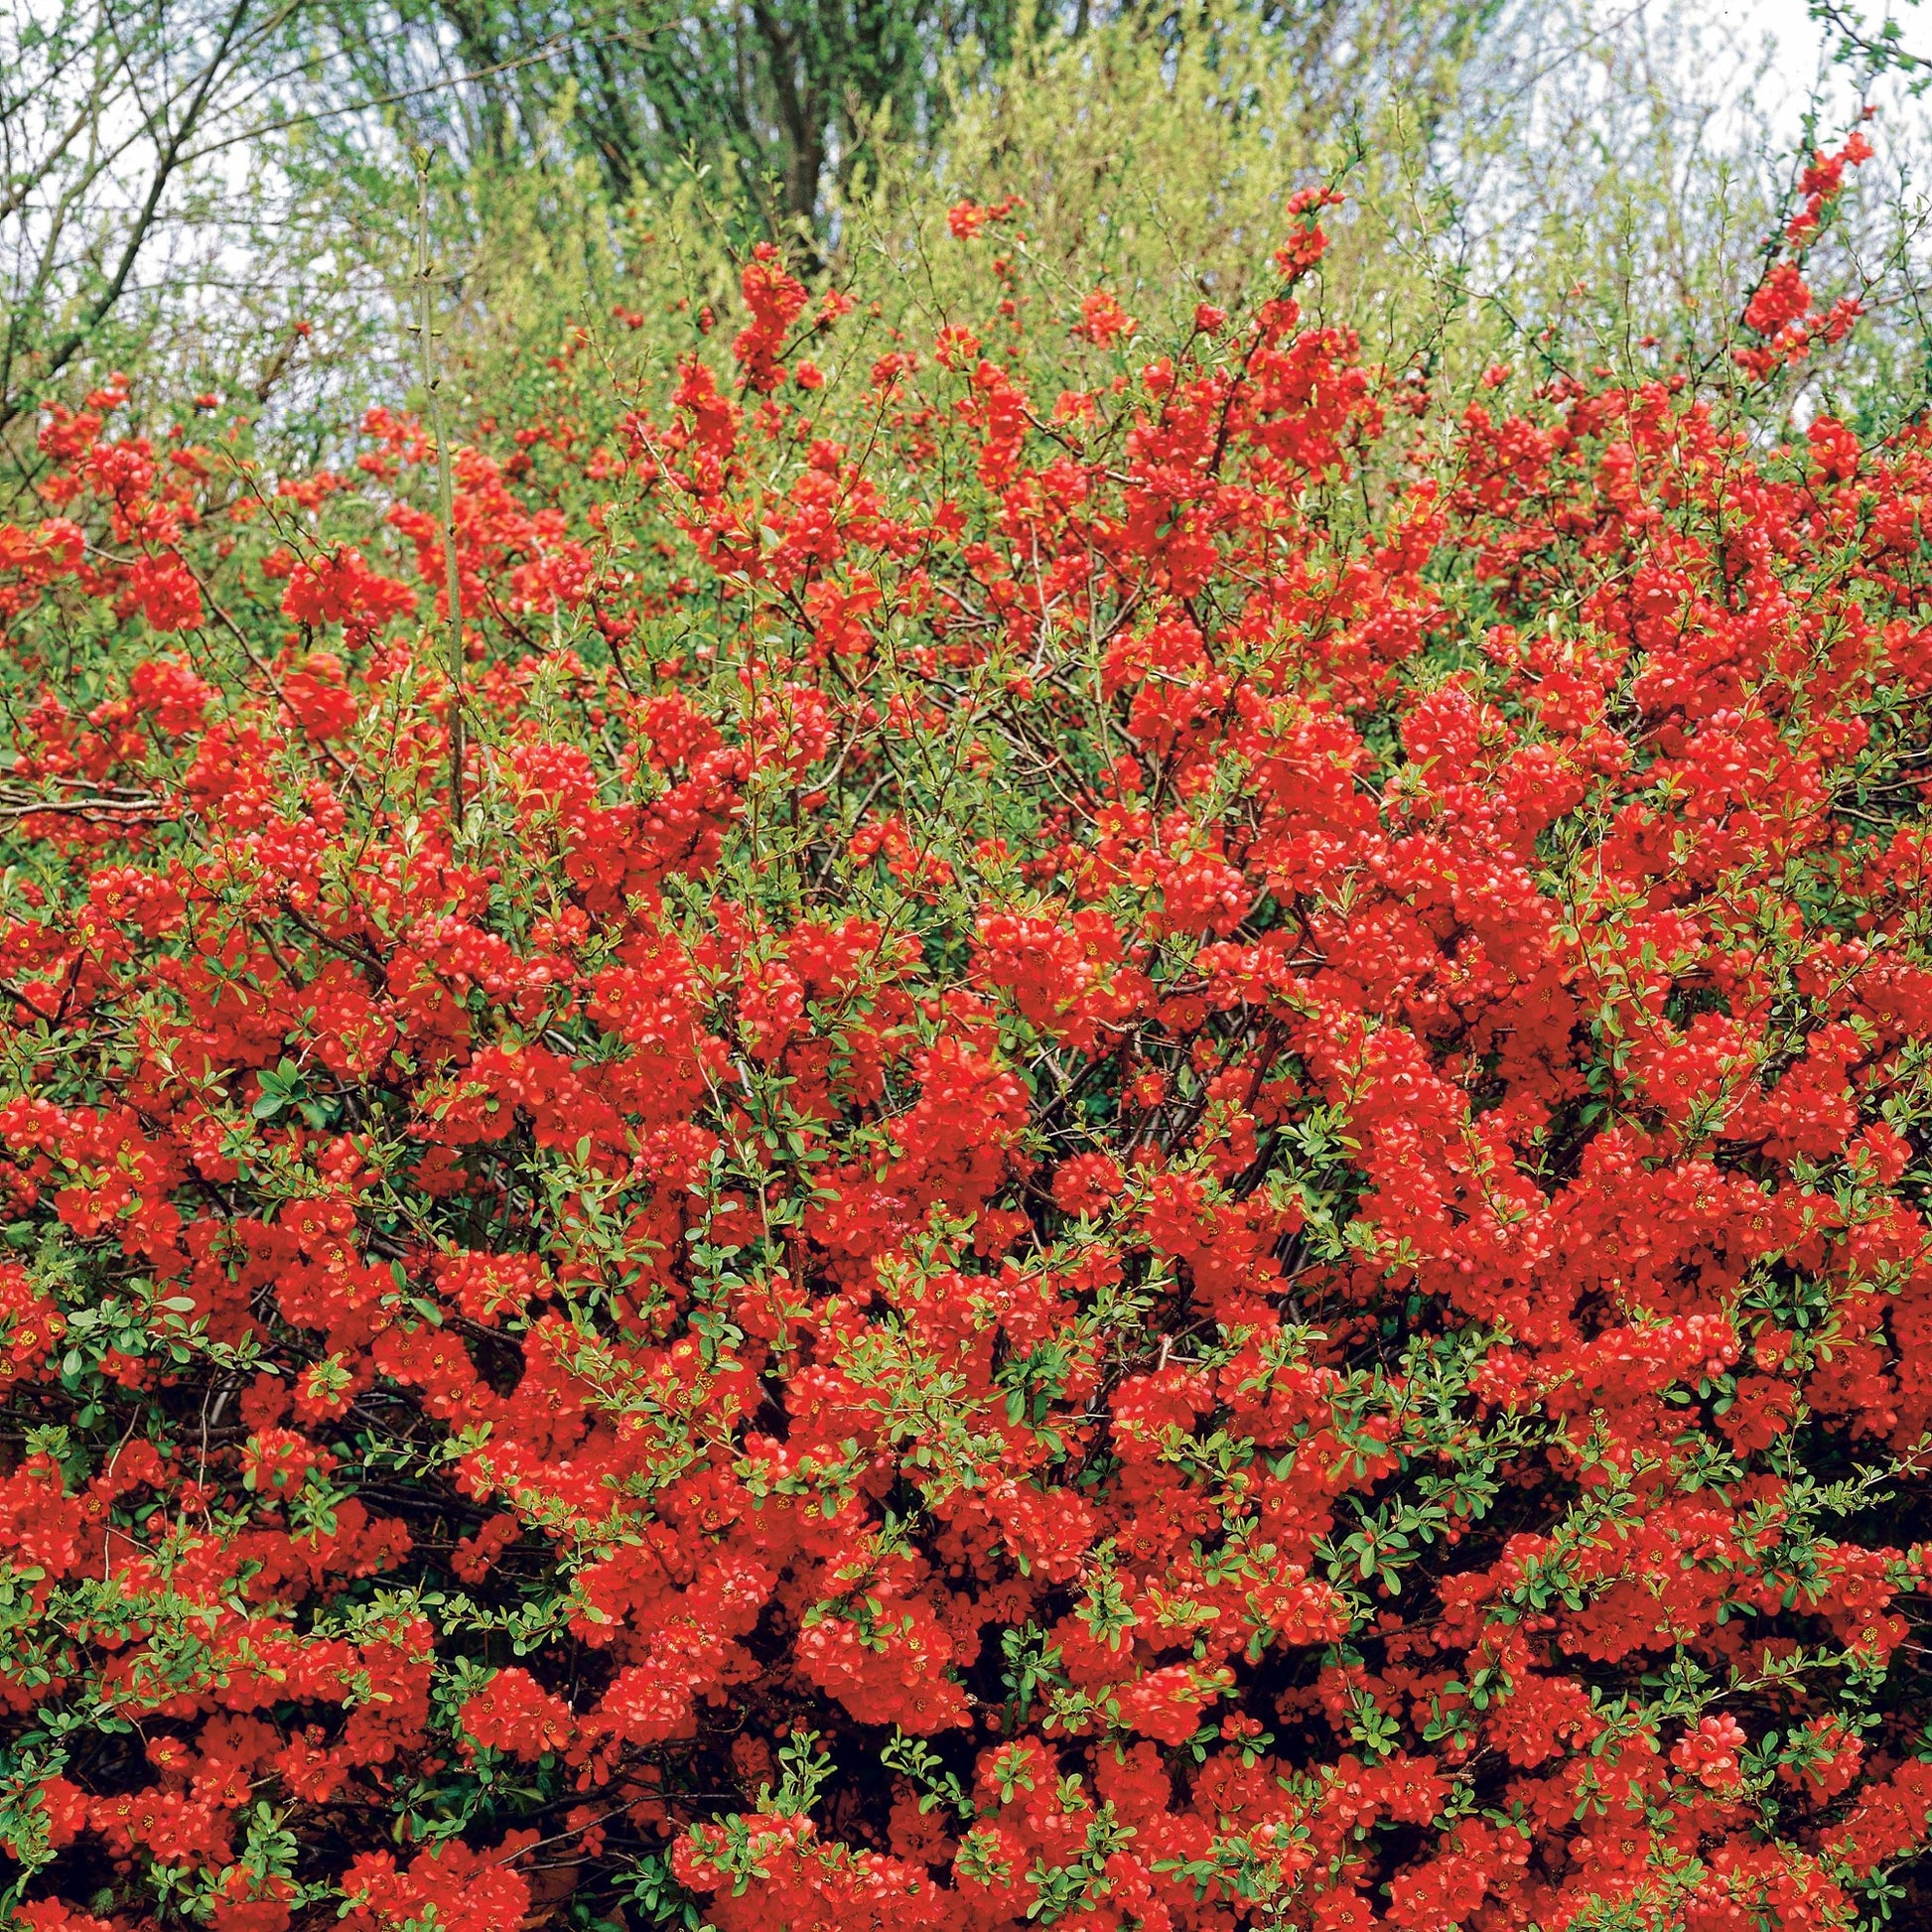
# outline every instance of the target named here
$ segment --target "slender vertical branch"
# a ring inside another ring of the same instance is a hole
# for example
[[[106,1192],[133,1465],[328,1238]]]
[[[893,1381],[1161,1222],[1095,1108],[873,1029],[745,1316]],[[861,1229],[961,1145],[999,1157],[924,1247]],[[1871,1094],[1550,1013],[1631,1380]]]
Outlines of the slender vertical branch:
[[[465,816],[464,777],[465,748],[465,665],[460,577],[457,558],[451,458],[443,413],[434,323],[434,268],[430,240],[429,178],[432,152],[425,146],[415,149],[419,193],[418,227],[419,338],[422,374],[431,428],[437,451],[440,522],[446,574],[451,691],[449,783],[455,835],[460,839]]]

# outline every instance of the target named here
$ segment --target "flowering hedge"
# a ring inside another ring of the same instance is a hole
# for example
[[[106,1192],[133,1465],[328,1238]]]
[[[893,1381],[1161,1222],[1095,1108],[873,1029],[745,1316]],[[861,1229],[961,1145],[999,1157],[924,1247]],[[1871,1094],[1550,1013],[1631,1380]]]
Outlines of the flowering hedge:
[[[219,427],[208,444],[116,433],[124,385],[45,419],[47,520],[0,532],[11,765],[0,929],[0,1694],[13,1921],[39,1932],[655,1926],[1222,1932],[1225,1927],[1825,1927],[1927,1908],[1906,1867],[1926,1839],[1931,1041],[1932,434],[1752,436],[1748,396],[1853,324],[1805,267],[1855,147],[1815,164],[1725,383],[1496,370],[1456,409],[1297,308],[1322,256],[1319,193],[1290,208],[1271,297],[1156,345],[1107,289],[1065,297],[1025,254],[1019,207],[958,207],[945,240],[982,303],[913,335],[759,256],[736,339],[707,312],[660,389],[621,406],[586,331],[454,460],[465,675],[453,677],[432,448],[413,419],[372,416],[353,474],[268,478]]]

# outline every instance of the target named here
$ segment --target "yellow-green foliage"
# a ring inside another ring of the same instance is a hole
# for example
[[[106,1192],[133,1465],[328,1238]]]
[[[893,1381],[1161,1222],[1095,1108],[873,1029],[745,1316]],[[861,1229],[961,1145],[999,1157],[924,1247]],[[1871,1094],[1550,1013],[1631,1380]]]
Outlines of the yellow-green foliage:
[[[1370,358],[1458,396],[1500,362],[1524,383],[1602,363],[1626,373],[1721,370],[1803,154],[1803,128],[1759,113],[1742,91],[1720,118],[1684,78],[1720,71],[1695,44],[1600,34],[1587,9],[1543,5],[1511,20],[1434,2],[1354,15],[1362,31],[1344,48],[1315,32],[1264,28],[1249,10],[1189,6],[1158,34],[1124,20],[1080,35],[1025,38],[999,74],[962,56],[943,126],[917,139],[875,128],[817,234],[799,226],[785,238],[792,261],[876,309],[872,328],[844,338],[844,353],[874,355],[898,333],[918,346],[959,312],[969,267],[943,240],[949,206],[1021,199],[1030,286],[1055,294],[1071,320],[1088,290],[1109,287],[1152,337],[1170,337],[1198,301],[1235,304],[1279,235],[1287,197],[1318,182],[1347,195],[1328,222],[1334,243],[1307,297],[1314,318],[1356,330]],[[759,214],[740,181],[696,159],[684,176],[620,210],[602,203],[589,170],[471,177],[463,184],[459,339],[479,411],[587,329],[619,388],[684,352],[702,307],[735,328],[737,269]],[[1778,394],[1776,409],[1830,404],[1871,422],[1915,404],[1920,334],[1906,304]],[[1853,287],[1876,280],[1881,256],[1895,285],[1912,286],[1908,200],[1895,173],[1889,191],[1863,180],[1821,263]],[[614,326],[618,306],[642,326]]]
[[[1031,283],[1075,312],[1084,293],[1110,287],[1152,338],[1169,335],[1200,300],[1233,307],[1279,235],[1285,199],[1316,181],[1343,191],[1321,275],[1306,292],[1316,319],[1352,328],[1368,356],[1443,394],[1471,395],[1483,370],[1505,362],[1522,383],[1596,364],[1628,373],[1721,369],[1806,143],[1797,114],[1759,111],[1731,66],[1663,17],[1617,23],[1584,0],[1363,0],[1294,11],[1190,0],[1166,16],[1137,11],[1079,33],[1025,31],[997,70],[969,46],[941,76],[945,113],[926,128],[872,124],[833,170],[821,220],[777,228],[793,267],[877,307],[865,353],[897,332],[924,341],[960,304],[960,253],[940,245],[950,205],[1022,199]],[[686,350],[702,308],[735,328],[738,266],[778,206],[723,155],[704,156],[620,207],[592,162],[572,159],[560,125],[530,143],[540,161],[437,162],[437,212],[458,408],[471,420],[503,413],[585,330],[618,391]],[[67,374],[76,395],[112,365],[128,367],[146,426],[159,428],[197,392],[263,396],[259,448],[270,460],[316,464],[370,404],[409,401],[413,192],[404,127],[330,120],[291,129],[271,156],[301,220],[258,232],[259,271],[233,304],[199,307],[188,327],[167,327],[169,287]],[[1847,286],[1888,289],[1887,304],[1831,362],[1812,363],[1778,406],[1827,406],[1873,429],[1919,404],[1924,359],[1911,116],[1877,126],[1879,157],[1847,198],[1829,271]],[[20,433],[13,481],[31,486],[31,440]],[[295,343],[294,317],[307,313],[315,332]]]

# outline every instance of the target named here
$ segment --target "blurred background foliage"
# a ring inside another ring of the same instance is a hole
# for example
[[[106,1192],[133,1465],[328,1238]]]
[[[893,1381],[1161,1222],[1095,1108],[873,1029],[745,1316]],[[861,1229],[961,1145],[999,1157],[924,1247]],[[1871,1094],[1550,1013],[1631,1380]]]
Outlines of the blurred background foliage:
[[[1877,312],[1841,354],[1812,363],[1777,408],[1833,408],[1876,428],[1922,406],[1928,359],[1922,66],[1907,37],[1826,0],[1828,61],[1810,105],[1767,89],[1759,51],[1701,25],[1697,0],[1621,7],[1585,0],[1314,0],[1114,5],[1102,0],[723,0],[679,12],[638,0],[8,0],[0,22],[0,494],[32,506],[39,409],[126,370],[147,428],[217,407],[273,463],[326,463],[369,406],[412,401],[413,151],[430,148],[439,297],[469,418],[529,410],[559,352],[595,345],[614,393],[654,380],[688,346],[705,306],[730,325],[737,262],[756,238],[778,239],[795,265],[877,306],[878,334],[928,332],[950,313],[958,254],[933,245],[954,201],[1025,200],[1025,247],[1072,297],[1102,283],[1156,324],[1238,294],[1275,242],[1286,196],[1320,180],[1346,192],[1319,300],[1389,365],[1470,390],[1498,360],[1528,380],[1568,367],[1722,373],[1732,330],[1807,151],[1877,101],[1877,149],[1830,241],[1834,274]]]

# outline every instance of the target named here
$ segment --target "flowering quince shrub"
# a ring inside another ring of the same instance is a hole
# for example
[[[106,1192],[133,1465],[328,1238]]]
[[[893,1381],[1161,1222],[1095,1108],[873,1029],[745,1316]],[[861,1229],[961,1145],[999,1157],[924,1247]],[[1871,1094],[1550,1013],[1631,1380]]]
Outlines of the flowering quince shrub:
[[[0,531],[9,768],[0,907],[0,1362],[9,1422],[0,1480],[0,1815],[13,1923],[41,1932],[672,1926],[778,1932],[1600,1927],[1828,1928],[1926,1910],[1910,1866],[1927,1839],[1932,1042],[1932,431],[1759,433],[1754,401],[1852,320],[1807,284],[1851,149],[1816,161],[1722,384],[1561,372],[1450,407],[1299,307],[1320,276],[1322,194],[1290,207],[1268,298],[1155,344],[1114,290],[1063,295],[1026,265],[1018,206],[955,208],[944,237],[984,299],[914,340],[838,291],[815,298],[766,250],[745,268],[743,328],[714,328],[621,402],[586,331],[453,461],[464,673],[454,677],[432,449],[415,420],[376,413],[343,472],[272,479],[230,442],[118,433],[124,385],[43,422],[45,520]],[[456,820],[448,751],[459,704],[469,751]]]

